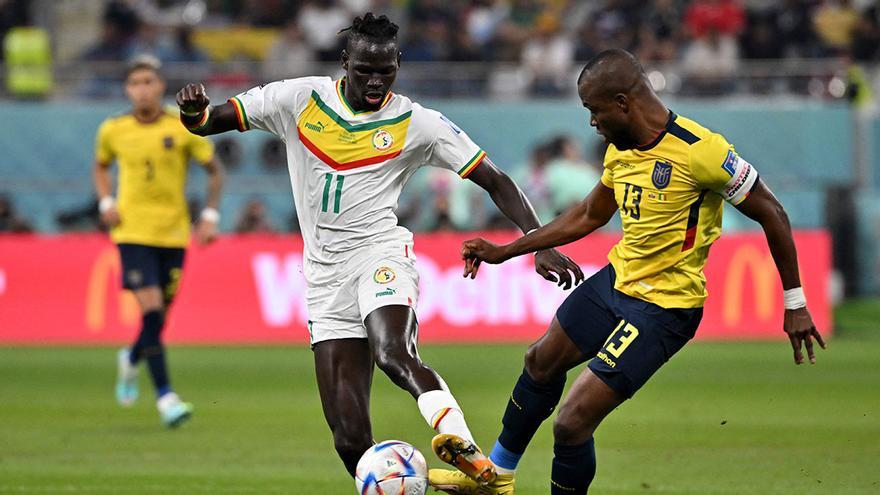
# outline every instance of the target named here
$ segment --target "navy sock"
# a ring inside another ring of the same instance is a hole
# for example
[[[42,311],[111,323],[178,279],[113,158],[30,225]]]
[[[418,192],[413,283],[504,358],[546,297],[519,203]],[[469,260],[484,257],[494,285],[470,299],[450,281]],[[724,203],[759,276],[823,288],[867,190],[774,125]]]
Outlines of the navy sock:
[[[551,384],[542,384],[535,382],[524,368],[517,382],[512,393],[502,420],[503,428],[495,447],[490,456],[491,460],[501,468],[512,470],[516,468],[520,458],[542,422],[550,416],[561,398],[565,382],[565,376]]]
[[[594,439],[590,438],[587,442],[580,445],[570,446],[555,444],[551,476],[551,495],[586,495],[596,472],[596,461]]]
[[[164,326],[164,315],[162,311],[155,310],[145,313],[142,318],[143,325],[138,338],[131,351],[131,358],[133,363],[142,358],[146,360],[149,371],[157,393],[157,398],[171,391],[170,382],[168,376],[164,348],[160,339],[161,332]]]

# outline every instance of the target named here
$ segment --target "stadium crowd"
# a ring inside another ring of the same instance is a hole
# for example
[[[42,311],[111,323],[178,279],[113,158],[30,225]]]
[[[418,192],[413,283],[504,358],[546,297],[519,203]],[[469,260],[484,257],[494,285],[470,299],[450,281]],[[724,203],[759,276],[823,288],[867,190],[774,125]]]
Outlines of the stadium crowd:
[[[676,64],[684,82],[682,89],[686,94],[723,94],[734,90],[731,81],[743,61],[791,58],[840,58],[870,63],[880,59],[880,1],[866,0],[479,0],[110,0],[105,3],[101,33],[79,52],[78,60],[89,62],[123,62],[146,52],[167,63],[186,63],[190,74],[194,71],[223,72],[222,78],[250,78],[248,82],[326,72],[322,64],[338,60],[341,39],[336,33],[349,24],[353,16],[368,10],[386,13],[400,25],[406,62],[471,62],[470,71],[491,71],[494,64],[518,64],[520,78],[526,79],[524,94],[555,96],[569,90],[570,75],[578,63],[609,47],[625,47],[650,65]],[[0,0],[0,36],[12,27],[33,21],[25,0]],[[234,51],[230,59],[263,65],[260,73],[229,75],[220,62],[230,62],[229,49]],[[99,96],[111,85],[84,87],[80,94]],[[477,95],[486,91],[485,85],[474,85],[467,90]],[[231,46],[241,41],[251,48],[235,51]],[[215,36],[199,36],[209,30]]]

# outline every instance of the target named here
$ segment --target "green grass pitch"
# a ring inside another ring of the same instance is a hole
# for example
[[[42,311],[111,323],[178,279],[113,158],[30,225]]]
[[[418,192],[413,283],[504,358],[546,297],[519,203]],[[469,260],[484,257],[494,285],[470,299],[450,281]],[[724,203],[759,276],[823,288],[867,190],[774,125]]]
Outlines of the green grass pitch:
[[[309,350],[302,348],[179,348],[170,350],[171,368],[177,391],[197,406],[194,420],[175,432],[160,428],[147,376],[142,373],[142,400],[132,409],[120,409],[113,400],[115,352],[112,348],[0,348],[0,493],[49,494],[355,494],[354,487],[335,455],[318,400]],[[841,338],[832,341],[829,350],[819,353],[817,366],[794,366],[786,342],[751,344],[690,344],[642,390],[609,418],[597,433],[598,471],[591,493],[612,495],[659,494],[878,494],[880,485],[880,340]],[[498,432],[500,415],[521,365],[524,346],[425,346],[422,356],[444,375],[463,406],[477,439],[489,450]],[[427,453],[432,433],[418,414],[414,401],[377,373],[372,402],[375,439],[405,439]],[[552,447],[549,424],[544,425],[521,463],[518,494],[546,494]]]

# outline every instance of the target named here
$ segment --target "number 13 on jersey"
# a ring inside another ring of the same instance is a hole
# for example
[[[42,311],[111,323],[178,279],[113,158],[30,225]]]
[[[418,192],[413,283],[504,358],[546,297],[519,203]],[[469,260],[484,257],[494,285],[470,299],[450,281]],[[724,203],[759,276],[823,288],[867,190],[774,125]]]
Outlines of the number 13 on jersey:
[[[333,181],[334,174],[330,173],[325,173],[325,184],[323,189],[322,204],[322,212],[328,212],[330,200],[331,190],[334,180]],[[341,198],[345,176],[337,174],[335,182],[335,190],[333,202],[333,213],[337,214],[340,212]]]

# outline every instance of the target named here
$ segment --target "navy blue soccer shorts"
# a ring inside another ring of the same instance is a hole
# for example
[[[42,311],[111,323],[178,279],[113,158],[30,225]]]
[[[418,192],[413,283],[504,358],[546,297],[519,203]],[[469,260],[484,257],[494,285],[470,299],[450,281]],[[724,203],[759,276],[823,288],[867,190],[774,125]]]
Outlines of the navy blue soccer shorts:
[[[607,265],[576,288],[558,308],[556,318],[565,332],[586,356],[593,356],[588,366],[606,384],[624,397],[632,397],[647,381],[653,374],[694,336],[702,318],[703,308],[681,309],[667,309],[654,304],[634,298],[614,289],[615,273],[612,265]]]
[[[158,286],[162,291],[164,300],[166,304],[172,301],[177,292],[185,256],[185,248],[168,248],[134,244],[120,243],[118,247],[120,253],[122,268],[122,282],[125,289],[134,290],[154,286]]]

